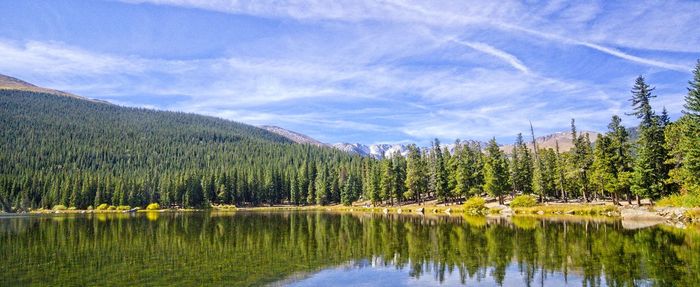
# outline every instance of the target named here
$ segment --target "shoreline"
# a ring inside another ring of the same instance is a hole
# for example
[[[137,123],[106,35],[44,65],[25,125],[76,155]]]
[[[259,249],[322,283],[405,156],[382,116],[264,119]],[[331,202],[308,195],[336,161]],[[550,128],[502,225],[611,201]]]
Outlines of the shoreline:
[[[127,210],[51,210],[45,209],[33,210],[25,214],[117,214],[140,213],[175,213],[208,211],[228,213],[233,212],[265,212],[288,211],[315,211],[387,214],[440,215],[454,216],[459,215],[468,215],[492,217],[519,217],[523,216],[532,217],[603,217],[617,219],[632,222],[662,223],[682,228],[689,224],[700,222],[700,208],[640,206],[634,205],[616,206],[606,202],[598,202],[596,203],[552,203],[530,207],[520,207],[512,208],[491,203],[481,210],[471,210],[464,207],[464,205],[411,204],[399,206],[375,206],[357,205],[351,206],[337,205],[321,206],[315,205],[305,206],[283,205],[247,207],[223,206],[213,206],[209,209],[164,209],[150,210],[135,208]],[[14,213],[4,213],[1,215],[11,215]]]

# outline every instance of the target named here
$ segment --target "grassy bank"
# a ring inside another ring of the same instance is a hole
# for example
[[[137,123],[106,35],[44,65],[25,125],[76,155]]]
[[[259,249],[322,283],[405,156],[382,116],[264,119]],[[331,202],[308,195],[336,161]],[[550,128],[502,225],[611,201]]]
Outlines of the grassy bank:
[[[515,214],[562,214],[585,215],[619,216],[619,211],[616,206],[608,205],[571,204],[554,204],[550,205],[540,205],[529,207],[518,207],[512,209]]]
[[[267,212],[290,211],[311,211],[367,213],[385,214],[420,214],[471,215],[483,216],[493,214],[524,216],[568,216],[572,215],[581,216],[591,216],[620,217],[620,212],[624,207],[616,206],[609,203],[573,203],[535,204],[534,206],[512,207],[497,204],[493,202],[486,204],[479,201],[468,201],[464,204],[443,205],[432,202],[421,204],[410,204],[398,206],[378,206],[358,205],[350,206],[338,205],[320,206],[316,205],[306,206],[280,205],[273,206],[239,207],[227,205],[213,206],[208,209],[158,209],[152,210],[135,208],[103,209],[88,210],[66,209],[54,210],[44,209],[32,210],[31,213],[44,214],[75,214],[90,213],[175,212],[190,212],[207,210],[217,212]],[[700,221],[700,209],[688,209],[684,215],[694,221]]]

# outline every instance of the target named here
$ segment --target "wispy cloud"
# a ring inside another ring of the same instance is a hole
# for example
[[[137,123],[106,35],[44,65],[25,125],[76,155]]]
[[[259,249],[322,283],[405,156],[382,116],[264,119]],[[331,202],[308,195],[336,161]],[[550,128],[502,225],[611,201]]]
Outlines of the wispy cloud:
[[[504,61],[510,65],[514,68],[524,73],[530,73],[529,68],[524,65],[517,57],[504,51],[498,49],[485,43],[460,41],[456,39],[451,39],[451,41],[485,53],[500,59]]]
[[[43,85],[91,97],[111,99],[119,103],[206,114],[254,124],[275,124],[331,142],[386,142],[412,140],[420,143],[437,136],[448,142],[455,138],[507,138],[528,128],[529,119],[542,134],[567,129],[570,118],[575,117],[583,130],[604,128],[611,114],[625,112],[632,78],[641,73],[650,73],[651,79],[677,88],[668,88],[662,103],[677,109],[690,67],[700,55],[700,35],[694,27],[700,13],[696,3],[677,2],[659,6],[655,3],[566,2],[470,1],[328,1],[128,0],[110,4],[124,6],[126,29],[147,38],[157,25],[144,32],[139,25],[127,26],[131,18],[145,16],[158,24],[165,13],[178,20],[176,27],[168,27],[168,35],[195,27],[180,27],[192,17],[249,19],[235,30],[242,35],[219,49],[183,57],[161,57],[157,49],[140,53],[125,40],[115,39],[115,43],[134,49],[98,49],[52,31],[30,38],[0,33],[0,58],[0,71]],[[204,29],[189,33],[204,43],[218,39],[227,27],[201,24]],[[159,46],[178,45],[183,42],[163,42]],[[83,5],[99,5],[104,2],[88,2]],[[160,5],[171,6],[163,14]],[[62,24],[59,16],[53,26]],[[248,29],[260,25],[265,29]]]
[[[660,61],[646,60],[605,46],[605,42],[640,49],[652,49],[691,52],[700,52],[700,33],[695,32],[694,25],[700,6],[696,1],[680,2],[669,5],[657,3],[638,3],[632,7],[601,2],[571,3],[564,5],[557,1],[547,2],[541,5],[530,5],[516,1],[507,2],[461,1],[443,1],[429,5],[416,1],[236,1],[217,0],[201,1],[177,0],[123,0],[128,3],[146,3],[203,9],[227,13],[254,15],[268,17],[286,17],[305,20],[376,21],[393,21],[443,27],[463,28],[467,26],[490,26],[513,29],[553,40],[562,40],[567,44],[584,45],[611,55],[644,64],[676,68],[673,64],[669,66]],[[601,8],[605,4],[612,7]],[[616,33],[621,29],[626,33]]]

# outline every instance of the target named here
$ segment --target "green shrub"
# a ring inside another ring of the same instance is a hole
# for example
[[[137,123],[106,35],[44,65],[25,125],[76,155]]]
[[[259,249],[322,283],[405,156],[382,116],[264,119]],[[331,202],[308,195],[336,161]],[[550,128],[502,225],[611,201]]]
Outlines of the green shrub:
[[[116,210],[130,210],[131,208],[130,206],[122,205],[118,206],[117,205]]]
[[[111,206],[111,205],[106,209],[109,210],[116,210],[116,207],[115,206]]]
[[[146,209],[149,210],[159,210],[160,208],[159,204],[157,203],[152,203],[148,205]]]
[[[475,196],[470,198],[463,204],[465,211],[466,212],[475,214],[482,213],[488,208],[484,205],[486,204],[486,200],[481,197]]]
[[[531,207],[537,205],[537,201],[535,197],[530,195],[519,195],[521,196],[517,196],[510,202],[510,206],[511,208],[520,207]]]
[[[105,203],[99,205],[94,209],[97,210],[106,210],[108,207],[109,206]]]
[[[68,207],[68,210],[75,210],[78,208],[74,207]]]
[[[93,210],[93,206],[91,205],[87,207],[87,210]]]
[[[700,207],[700,196],[692,194],[686,194],[684,195],[671,195],[667,197],[660,199],[657,203],[658,206],[664,206],[687,207]]]
[[[67,209],[66,206],[62,205],[55,205],[53,208],[53,210],[65,210]]]

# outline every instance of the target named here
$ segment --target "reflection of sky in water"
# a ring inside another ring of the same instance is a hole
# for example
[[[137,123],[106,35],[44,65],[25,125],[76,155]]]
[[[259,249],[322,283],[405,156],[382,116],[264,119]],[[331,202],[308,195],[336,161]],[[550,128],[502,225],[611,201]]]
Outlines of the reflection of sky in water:
[[[456,269],[451,272],[445,272],[444,280],[440,283],[435,277],[430,268],[425,268],[425,273],[418,277],[412,276],[410,272],[410,263],[400,269],[393,266],[362,264],[345,266],[326,269],[299,280],[285,285],[297,287],[336,286],[433,286],[437,285],[444,286],[499,286],[490,275],[490,269],[484,278],[479,278],[477,273],[471,278],[467,276],[465,282],[461,282],[459,271]],[[581,277],[568,273],[566,281],[562,273],[547,273],[543,279],[539,270],[532,281],[532,286],[582,286]],[[506,275],[502,286],[526,286],[525,275],[521,273],[516,264],[512,264],[506,268]],[[607,286],[604,282],[600,282],[600,286]]]

